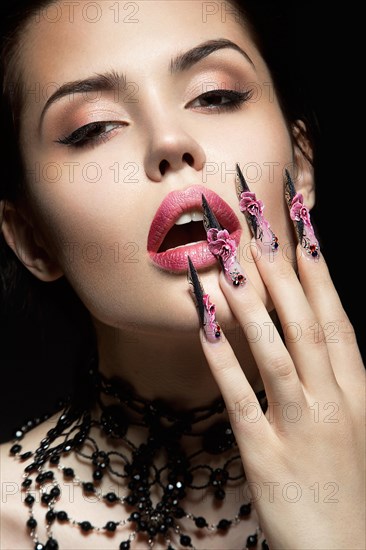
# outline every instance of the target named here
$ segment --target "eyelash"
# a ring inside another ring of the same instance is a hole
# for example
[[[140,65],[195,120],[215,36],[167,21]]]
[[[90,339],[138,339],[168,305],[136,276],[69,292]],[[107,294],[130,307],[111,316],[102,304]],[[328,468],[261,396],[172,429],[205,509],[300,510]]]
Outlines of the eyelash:
[[[108,121],[103,121],[99,122],[95,122],[84,125],[73,132],[68,136],[63,137],[56,140],[56,143],[77,148],[84,147],[88,145],[95,145],[101,142],[106,142],[112,136],[109,136],[117,126],[124,126],[127,124]],[[113,126],[113,129],[103,132],[102,129],[109,125]],[[97,135],[93,135],[94,132]]]
[[[108,141],[112,136],[112,132],[119,126],[126,126],[126,123],[120,123],[109,121],[102,121],[87,124],[79,128],[67,136],[57,139],[56,143],[77,148],[81,148],[94,145],[98,145],[99,143]],[[221,105],[212,105],[214,106],[202,105],[198,106],[198,108],[219,112],[228,112],[240,109],[243,104],[251,99],[254,90],[249,90],[241,92],[232,90],[219,89],[203,93],[188,105],[192,107],[195,102],[215,98],[229,100]],[[114,127],[107,131],[101,131],[109,125]]]
[[[225,99],[229,100],[228,102],[218,106],[211,107],[201,106],[210,110],[225,111],[233,111],[241,108],[242,104],[250,100],[253,94],[253,90],[249,90],[241,92],[233,90],[217,89],[201,94],[200,96],[190,103],[190,107],[194,103],[200,100],[206,100],[211,97],[215,97],[221,99]]]

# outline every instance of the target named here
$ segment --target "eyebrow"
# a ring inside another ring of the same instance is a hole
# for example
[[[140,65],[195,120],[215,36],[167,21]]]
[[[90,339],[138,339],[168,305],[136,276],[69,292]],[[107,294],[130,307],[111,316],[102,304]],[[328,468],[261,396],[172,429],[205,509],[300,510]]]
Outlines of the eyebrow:
[[[227,39],[221,38],[220,39],[210,40],[204,42],[182,54],[179,55],[172,60],[170,64],[170,72],[173,74],[178,72],[187,70],[206,57],[219,50],[224,49],[232,49],[239,52],[255,69],[255,66],[252,60],[246,52],[239,46],[235,43]]]
[[[65,83],[58,88],[49,98],[43,108],[40,119],[39,127],[40,129],[46,112],[52,104],[64,97],[76,94],[85,94],[90,92],[109,91],[119,91],[125,89],[127,85],[127,80],[124,74],[120,74],[116,71],[108,71],[102,74],[97,74],[86,79]]]
[[[117,91],[125,89],[127,85],[127,80],[125,75],[113,70],[102,74],[97,74],[86,79],[68,82],[60,86],[47,100],[42,110],[39,125],[40,130],[45,115],[50,106],[62,98],[69,95],[103,91]],[[184,71],[189,69],[203,59],[215,52],[224,49],[232,49],[238,52],[255,68],[255,65],[247,53],[239,46],[235,43],[227,39],[222,38],[220,39],[208,40],[182,54],[177,55],[170,63],[170,70],[171,74]]]

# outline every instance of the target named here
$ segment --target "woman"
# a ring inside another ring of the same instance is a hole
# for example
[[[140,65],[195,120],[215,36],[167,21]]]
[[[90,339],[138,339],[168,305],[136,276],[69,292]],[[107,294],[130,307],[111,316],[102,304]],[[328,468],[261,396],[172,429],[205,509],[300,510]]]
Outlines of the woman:
[[[7,244],[26,269],[41,282],[53,282],[64,276],[89,312],[96,335],[97,351],[82,374],[79,392],[68,407],[2,449],[3,502],[2,543],[5,548],[221,548],[363,548],[364,535],[363,496],[360,480],[364,442],[358,426],[363,411],[364,373],[356,342],[331,280],[308,214],[314,203],[313,149],[306,122],[277,92],[257,35],[238,3],[186,2],[36,2],[6,47],[5,88],[18,139],[23,171],[18,188],[10,180],[5,187],[2,231]]]

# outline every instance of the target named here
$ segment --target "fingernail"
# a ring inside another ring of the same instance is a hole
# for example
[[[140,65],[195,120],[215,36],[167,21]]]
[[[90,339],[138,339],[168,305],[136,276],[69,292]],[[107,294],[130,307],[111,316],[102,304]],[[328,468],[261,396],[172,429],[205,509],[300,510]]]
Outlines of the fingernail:
[[[278,251],[279,245],[278,238],[272,230],[269,223],[263,215],[264,206],[262,201],[256,198],[256,194],[251,192],[238,164],[237,165],[237,193],[239,200],[240,209],[244,214],[259,247],[260,247],[261,251],[271,256]]]
[[[237,246],[235,240],[231,238],[229,232],[221,227],[209,205],[204,195],[202,195],[203,221],[207,236],[208,247],[211,253],[219,260],[227,281],[235,287],[244,286],[246,279],[243,269],[237,260]]]
[[[299,242],[304,250],[308,258],[316,260],[320,258],[320,247],[311,223],[309,209],[303,204],[303,195],[300,193],[296,193],[295,187],[288,170],[286,170],[285,189],[285,196],[290,212],[290,217],[294,222]]]
[[[195,268],[189,256],[188,257],[188,280],[192,287],[195,300],[199,313],[201,325],[209,342],[213,343],[218,341],[221,336],[221,329],[216,320],[216,310],[215,305],[210,302],[209,295],[205,293]]]

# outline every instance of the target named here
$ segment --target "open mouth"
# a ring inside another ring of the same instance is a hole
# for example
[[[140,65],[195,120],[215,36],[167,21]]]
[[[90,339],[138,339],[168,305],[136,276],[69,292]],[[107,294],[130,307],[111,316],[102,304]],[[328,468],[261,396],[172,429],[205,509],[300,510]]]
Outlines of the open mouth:
[[[152,221],[147,241],[147,251],[153,264],[167,271],[180,273],[187,270],[189,256],[197,269],[212,266],[218,262],[208,248],[207,235],[203,224],[202,193],[206,197],[221,226],[229,231],[232,239],[239,245],[241,234],[241,228],[239,220],[230,206],[214,192],[197,184],[182,191],[174,191],[168,194],[158,208]]]
[[[166,235],[161,245],[158,250],[158,253],[164,252],[168,250],[188,245],[206,241],[206,232],[203,225],[203,216],[202,212],[195,211],[184,213],[171,228]]]

